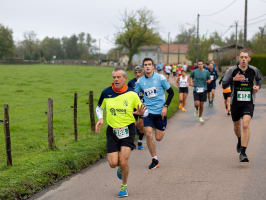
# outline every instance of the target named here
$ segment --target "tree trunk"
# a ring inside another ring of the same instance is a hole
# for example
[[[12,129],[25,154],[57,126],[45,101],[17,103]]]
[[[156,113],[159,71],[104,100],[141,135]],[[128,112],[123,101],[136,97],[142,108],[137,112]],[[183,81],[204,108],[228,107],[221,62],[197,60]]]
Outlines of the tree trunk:
[[[133,70],[134,67],[132,63],[133,55],[134,54],[129,54],[129,58],[128,63],[127,70]]]

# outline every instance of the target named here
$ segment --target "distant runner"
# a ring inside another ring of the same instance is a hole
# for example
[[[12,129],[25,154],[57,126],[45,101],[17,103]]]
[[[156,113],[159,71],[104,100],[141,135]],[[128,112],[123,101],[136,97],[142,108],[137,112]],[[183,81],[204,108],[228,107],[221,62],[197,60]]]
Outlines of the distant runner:
[[[194,115],[195,117],[199,117],[199,120],[202,124],[204,121],[202,114],[203,114],[204,102],[206,102],[207,98],[207,83],[209,83],[211,82],[210,78],[210,74],[208,70],[204,69],[204,62],[200,60],[199,62],[198,60],[198,68],[193,71],[190,75],[190,85],[195,87],[194,88],[193,94],[194,100],[194,104],[195,108]]]
[[[143,141],[144,134],[144,130],[143,117],[138,115],[134,115],[134,116],[136,120],[135,124],[136,128],[136,132],[139,137],[138,144],[138,150],[143,150],[142,139]],[[143,73],[143,68],[139,66],[136,66],[135,69],[135,75],[136,77],[128,82],[128,87],[132,89],[133,90],[135,89],[136,83],[139,78],[143,76],[144,72]],[[144,101],[144,94],[142,90],[138,95],[143,104]]]
[[[231,88],[229,85],[228,87],[222,90],[223,94],[225,107],[227,115],[230,116],[231,114],[231,108],[230,104],[231,100]],[[221,85],[224,76],[222,76],[219,82],[219,85]]]
[[[186,112],[185,105],[186,105],[186,101],[188,93],[188,78],[190,78],[186,75],[186,71],[184,70],[181,71],[181,77],[180,75],[177,79],[177,84],[179,88],[179,101],[180,103],[178,107],[180,109],[182,109],[182,112]]]
[[[210,75],[210,79],[212,81],[208,84],[207,85],[207,92],[209,104],[210,108],[211,107],[213,106],[213,102],[215,97],[216,81],[218,79],[218,75],[217,71],[213,68],[213,64],[211,62],[209,65],[208,71],[209,69]]]

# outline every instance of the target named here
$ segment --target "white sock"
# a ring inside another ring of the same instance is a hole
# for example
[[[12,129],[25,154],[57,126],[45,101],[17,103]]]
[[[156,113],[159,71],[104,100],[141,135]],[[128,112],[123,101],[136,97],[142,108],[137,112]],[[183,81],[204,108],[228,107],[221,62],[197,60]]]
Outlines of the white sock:
[[[138,140],[138,142],[142,143],[142,140]]]
[[[152,158],[158,160],[158,157],[157,156],[153,156]]]

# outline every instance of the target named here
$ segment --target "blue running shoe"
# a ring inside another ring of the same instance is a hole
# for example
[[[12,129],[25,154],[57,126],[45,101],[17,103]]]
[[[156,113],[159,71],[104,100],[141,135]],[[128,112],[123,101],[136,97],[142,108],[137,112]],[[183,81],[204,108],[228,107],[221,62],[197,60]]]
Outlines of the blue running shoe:
[[[138,150],[143,150],[144,148],[142,144],[140,145],[138,145]]]
[[[119,198],[123,197],[127,197],[128,195],[128,189],[127,185],[125,185],[121,184],[121,186],[120,190],[118,194],[118,197],[121,197]]]
[[[122,179],[122,175],[121,170],[122,170],[120,166],[117,168],[117,177],[121,180]]]

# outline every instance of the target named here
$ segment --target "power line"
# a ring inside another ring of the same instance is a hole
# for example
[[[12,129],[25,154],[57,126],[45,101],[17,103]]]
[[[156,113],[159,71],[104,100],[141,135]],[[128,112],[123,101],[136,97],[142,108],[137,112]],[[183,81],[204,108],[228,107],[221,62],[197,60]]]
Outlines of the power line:
[[[249,23],[247,24],[249,25],[253,25],[257,24],[261,22],[265,22],[266,20],[266,18],[262,19],[260,19],[260,20]],[[242,25],[244,24],[240,25],[242,27],[245,25]]]
[[[262,17],[266,15],[266,13],[264,14],[259,16],[248,20],[248,21],[252,21]]]
[[[200,15],[205,17],[208,16],[212,16],[218,14],[222,12],[231,6],[235,3],[236,3],[237,0],[233,0],[232,2],[222,9],[219,10],[213,13],[205,15]]]
[[[235,26],[233,25],[231,25],[227,28],[229,29],[225,29],[227,30],[223,33],[222,33],[221,37],[222,37],[226,34],[227,34],[229,30],[233,27]]]

